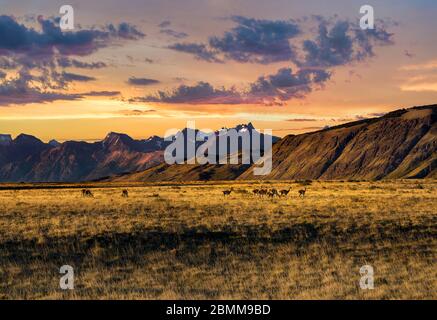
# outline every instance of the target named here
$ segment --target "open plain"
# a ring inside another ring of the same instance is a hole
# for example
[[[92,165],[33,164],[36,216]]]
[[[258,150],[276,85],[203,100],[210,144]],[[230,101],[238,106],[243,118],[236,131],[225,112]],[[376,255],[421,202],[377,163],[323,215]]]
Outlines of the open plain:
[[[435,180],[388,180],[384,181],[262,181],[191,183],[146,183],[42,184],[0,184],[0,299],[7,299],[255,299],[437,299],[437,184]],[[72,265],[75,275],[74,290],[60,290],[59,284],[61,265]],[[360,269],[364,264],[374,267],[374,290],[360,289]],[[289,190],[288,196],[260,196],[253,193],[255,189]],[[82,188],[90,190],[93,196],[82,196]],[[305,197],[300,197],[298,191],[306,188]],[[128,197],[121,195],[124,189],[128,189]],[[228,196],[223,191],[232,190]]]

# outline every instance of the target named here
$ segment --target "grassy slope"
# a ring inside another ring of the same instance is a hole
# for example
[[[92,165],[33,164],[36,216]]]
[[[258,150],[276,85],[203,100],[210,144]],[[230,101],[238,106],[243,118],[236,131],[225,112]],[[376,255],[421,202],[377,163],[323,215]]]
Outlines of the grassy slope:
[[[113,185],[97,184],[93,186],[94,199],[82,198],[78,189],[0,190],[0,298],[277,298],[282,299],[305,298],[436,298],[437,272],[435,268],[437,241],[437,216],[435,210],[437,202],[437,183],[432,180],[417,181],[353,182],[314,182],[308,186],[307,198],[297,198],[297,190],[303,186],[290,182],[263,182],[264,187],[293,188],[289,197],[275,200],[254,197],[250,190],[261,185],[256,182],[158,185],[131,185],[129,199],[121,198],[120,188]],[[75,291],[65,292],[58,290],[59,267],[65,263],[74,266],[77,278]],[[359,269],[365,263],[375,267],[375,291],[365,291],[358,289]],[[222,191],[232,186],[235,190],[231,197],[223,199]]]

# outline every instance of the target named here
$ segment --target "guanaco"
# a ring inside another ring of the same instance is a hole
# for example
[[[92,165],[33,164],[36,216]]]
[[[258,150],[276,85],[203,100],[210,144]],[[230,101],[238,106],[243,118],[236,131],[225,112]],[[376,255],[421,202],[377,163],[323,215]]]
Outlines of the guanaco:
[[[304,198],[306,191],[306,187],[303,189],[299,190],[299,196],[302,198]]]
[[[223,195],[224,197],[230,195],[233,190],[233,188],[229,189],[231,190],[227,190],[223,191]]]
[[[283,196],[287,196],[289,193],[291,189],[290,187],[288,190],[283,189],[283,190],[280,191],[280,195]]]

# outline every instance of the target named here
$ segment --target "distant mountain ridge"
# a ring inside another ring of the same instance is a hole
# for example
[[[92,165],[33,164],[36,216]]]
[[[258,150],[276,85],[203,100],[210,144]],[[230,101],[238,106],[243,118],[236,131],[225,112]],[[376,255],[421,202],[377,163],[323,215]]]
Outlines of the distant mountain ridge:
[[[21,134],[14,139],[9,134],[0,134],[0,182],[75,182],[97,180],[116,175],[141,171],[164,163],[164,150],[171,142],[161,137],[153,136],[147,139],[136,140],[125,134],[111,132],[101,141],[90,143],[82,141],[67,141],[61,144],[55,140],[45,143],[32,135]],[[256,130],[251,123],[236,126],[236,130]],[[194,129],[183,129],[184,133]],[[279,139],[274,136],[274,141]],[[195,142],[197,146],[201,143]]]
[[[253,176],[253,170],[256,164],[250,166],[238,165],[160,165],[141,172],[111,178],[110,181],[178,181],[201,180],[226,180],[230,179],[247,180],[291,180],[312,179],[331,180],[354,179],[362,179],[371,180],[389,178],[437,178],[437,104],[393,111],[381,117],[362,120],[348,123],[314,132],[297,135],[288,135],[273,145],[272,152],[273,167],[270,174],[263,176]]]
[[[161,147],[154,142],[135,140],[124,134],[110,133],[100,142],[90,143],[79,141],[67,141],[62,144],[52,139],[48,144],[30,135],[21,134],[14,139],[8,139],[6,135],[1,135],[0,144],[0,182],[73,182],[97,179],[106,176],[146,169],[163,161]]]

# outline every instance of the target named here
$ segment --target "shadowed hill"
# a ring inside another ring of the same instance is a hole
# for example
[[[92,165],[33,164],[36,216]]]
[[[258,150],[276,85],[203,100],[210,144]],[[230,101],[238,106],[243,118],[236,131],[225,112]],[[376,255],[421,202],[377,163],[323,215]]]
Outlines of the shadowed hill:
[[[362,120],[349,123],[323,130],[299,135],[288,135],[273,145],[272,151],[273,157],[273,167],[270,174],[263,176],[253,176],[253,169],[256,165],[249,166],[237,165],[161,165],[142,172],[116,177],[109,180],[118,181],[177,181],[242,179],[253,180],[279,180],[312,179],[330,180],[341,179],[366,179],[370,180],[388,178],[435,178],[437,170],[437,105],[432,105],[399,110],[391,112],[381,117]]]
[[[361,179],[404,178],[420,178],[431,177],[435,174],[437,157],[437,138],[436,131],[437,105],[433,105],[392,112],[380,118],[368,119],[316,132],[294,136],[288,136],[273,146],[273,170],[268,176],[255,177],[259,179]],[[238,179],[253,179],[252,168],[242,174]]]

